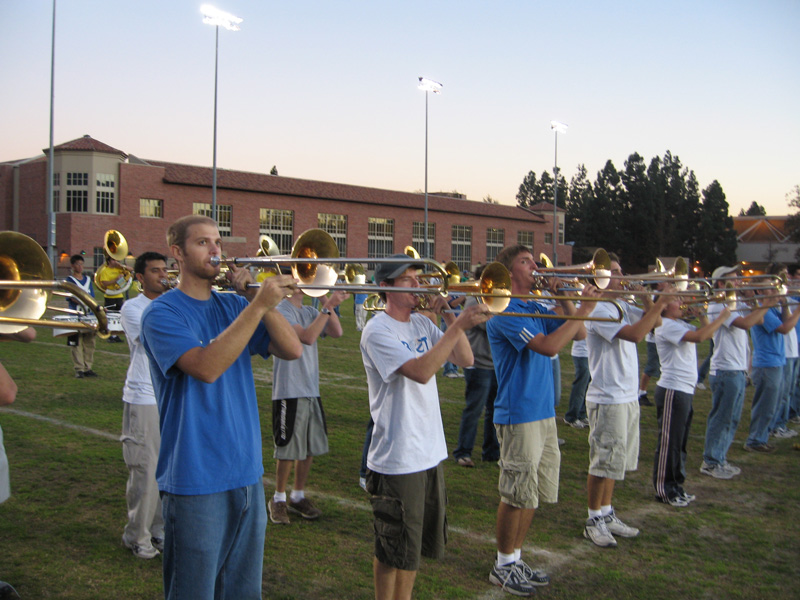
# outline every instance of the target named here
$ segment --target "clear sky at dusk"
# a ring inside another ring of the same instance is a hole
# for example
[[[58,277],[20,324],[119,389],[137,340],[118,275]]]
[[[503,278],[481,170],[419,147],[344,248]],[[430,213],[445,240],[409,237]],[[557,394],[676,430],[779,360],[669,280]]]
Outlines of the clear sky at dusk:
[[[771,214],[788,214],[785,196],[800,180],[800,0],[647,2],[643,1],[452,1],[220,0],[211,3],[244,19],[239,32],[220,30],[218,167],[267,173],[276,164],[280,175],[406,191],[424,188],[425,93],[416,88],[418,75],[443,82],[443,94],[429,97],[429,191],[458,191],[477,201],[489,195],[505,204],[514,204],[516,191],[528,171],[552,170],[555,156],[551,119],[569,124],[569,132],[558,137],[558,164],[568,181],[582,162],[593,180],[608,158],[621,170],[628,155],[637,151],[647,162],[669,150],[695,173],[702,188],[719,179],[734,215],[757,200]],[[214,28],[202,23],[199,0],[58,0],[56,29],[55,144],[86,134],[139,157],[210,166],[212,161]],[[36,156],[48,145],[52,0],[0,0],[0,107],[0,161]]]

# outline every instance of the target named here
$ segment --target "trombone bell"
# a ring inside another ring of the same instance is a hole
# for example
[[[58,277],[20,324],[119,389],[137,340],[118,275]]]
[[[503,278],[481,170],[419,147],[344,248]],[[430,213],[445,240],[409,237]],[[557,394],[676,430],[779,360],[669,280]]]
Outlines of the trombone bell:
[[[291,259],[314,259],[339,258],[339,251],[333,238],[326,232],[320,229],[310,229],[299,236],[292,249]],[[299,280],[302,285],[325,286],[332,289],[338,278],[338,273],[334,268],[326,264],[296,262],[292,264],[293,276]],[[305,295],[313,297],[321,297],[328,293],[328,289],[304,290]]]

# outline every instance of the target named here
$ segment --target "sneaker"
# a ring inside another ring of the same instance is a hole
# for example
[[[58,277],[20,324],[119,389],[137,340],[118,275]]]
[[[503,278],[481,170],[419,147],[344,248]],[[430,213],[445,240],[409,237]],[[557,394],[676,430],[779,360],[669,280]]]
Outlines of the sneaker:
[[[723,466],[724,467],[726,471],[731,472],[732,476],[736,476],[740,474],[741,472],[741,468],[730,463],[726,461]]]
[[[547,586],[550,582],[550,577],[543,571],[535,570],[523,561],[521,559],[516,562],[517,567],[530,584],[534,586]]]
[[[789,422],[795,424],[800,424],[800,414],[789,419]]]
[[[681,490],[679,495],[682,498],[688,503],[690,503],[696,500],[696,495],[687,493],[685,490]]]
[[[580,420],[583,423],[585,428],[587,428],[590,426],[589,422],[588,417],[586,417]]]
[[[131,551],[134,556],[141,559],[152,559],[159,555],[159,551],[151,545],[150,547],[140,546],[142,545],[128,542],[123,536],[122,540],[122,544]]]
[[[639,396],[638,401],[640,406],[653,406],[653,404],[648,398],[647,394],[643,394]]]
[[[293,513],[297,514],[308,520],[313,520],[317,519],[321,516],[322,511],[311,503],[306,497],[297,502],[293,502],[290,498],[288,502],[288,510]]]
[[[790,438],[791,437],[795,437],[799,435],[800,435],[800,433],[797,431],[792,429],[784,428],[784,431],[788,432]]]
[[[161,537],[152,537],[151,539],[151,543],[154,548],[161,552],[165,551],[164,550],[164,539]]]
[[[657,496],[656,495],[656,499],[660,502],[668,504],[674,507],[685,507],[689,506],[690,501],[683,496],[679,494],[667,499]]]
[[[83,376],[86,378],[94,378],[99,376],[92,370],[90,369],[88,370],[83,372]]]
[[[719,479],[731,479],[734,475],[731,471],[727,470],[723,464],[710,464],[704,461],[700,469],[700,473]]]
[[[701,382],[696,384],[696,389],[701,390],[705,390],[707,389],[705,384]]]
[[[365,477],[359,477],[359,484],[362,489],[366,492],[367,490],[366,480]]]
[[[11,599],[15,598],[19,599],[20,597],[18,593],[13,586],[4,581],[0,581],[0,599],[4,600],[7,599],[11,600]]]
[[[449,378],[457,378],[459,377],[458,373],[454,372],[451,372],[444,374],[444,377]]]
[[[77,373],[76,371],[74,377],[78,379],[84,378],[85,376],[83,372],[78,371]]]
[[[475,464],[471,458],[467,456],[465,456],[457,459],[457,464],[460,466],[468,468],[474,468]]]
[[[602,547],[616,547],[617,543],[607,526],[603,516],[598,516],[587,519],[583,534],[585,538],[590,540],[596,545]]]
[[[518,563],[510,563],[507,565],[499,566],[495,564],[490,572],[489,577],[490,583],[500,586],[505,591],[518,596],[530,596],[535,593],[535,589],[532,583],[527,580],[521,570]]]
[[[775,451],[776,447],[766,443],[765,444],[751,445],[744,443],[744,450],[751,452],[764,453],[771,453]]]
[[[640,533],[639,529],[629,526],[624,523],[616,516],[615,512],[612,507],[612,512],[604,517],[605,524],[608,530],[611,534],[627,538],[637,537]]]
[[[794,436],[788,430],[784,428],[780,428],[775,430],[770,433],[771,436],[777,439],[788,439]]]
[[[569,421],[565,419],[564,418],[563,422],[571,427],[578,429],[584,429],[586,426],[582,420]]]
[[[290,519],[288,515],[287,504],[286,502],[275,502],[274,499],[270,499],[267,505],[270,520],[275,524],[290,524]]]

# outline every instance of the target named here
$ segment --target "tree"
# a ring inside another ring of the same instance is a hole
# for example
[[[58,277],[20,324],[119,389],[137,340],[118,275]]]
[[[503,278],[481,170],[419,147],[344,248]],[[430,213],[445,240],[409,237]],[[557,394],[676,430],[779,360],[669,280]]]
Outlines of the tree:
[[[537,181],[535,171],[529,171],[520,185],[518,192],[516,196],[518,206],[523,207],[529,207],[537,203],[536,199],[537,189]]]
[[[698,240],[694,255],[701,263],[703,271],[707,273],[722,265],[732,265],[736,263],[737,235],[733,225],[733,218],[728,214],[729,207],[721,184],[716,180],[702,191],[703,200],[700,212],[700,222],[699,229],[703,234]]]
[[[270,175],[277,176],[278,176],[278,171],[276,166],[274,164],[272,168],[270,171]]]
[[[766,216],[766,211],[764,207],[760,205],[755,201],[753,201],[747,211],[743,209],[740,210],[739,216]]]
[[[621,216],[624,231],[628,233],[621,241],[621,249],[627,268],[632,271],[645,271],[658,254],[657,240],[655,236],[657,213],[655,209],[656,199],[649,182],[647,168],[644,160],[637,152],[629,156],[625,163],[625,170],[619,173],[623,186],[621,194]]]
[[[490,196],[492,195],[487,195],[487,196],[483,198],[483,202],[490,204],[499,204],[501,203]]]
[[[800,210],[789,216],[785,225],[787,234],[793,242],[800,243]],[[796,185],[792,190],[785,195],[786,200],[789,207],[797,209],[800,209],[800,185]],[[796,254],[796,258],[800,259],[800,248]]]
[[[588,180],[586,166],[581,163],[578,167],[578,172],[571,180],[566,198],[566,213],[565,234],[567,240],[574,241],[576,247],[591,245],[588,235],[589,220],[588,216],[594,199],[592,187]]]

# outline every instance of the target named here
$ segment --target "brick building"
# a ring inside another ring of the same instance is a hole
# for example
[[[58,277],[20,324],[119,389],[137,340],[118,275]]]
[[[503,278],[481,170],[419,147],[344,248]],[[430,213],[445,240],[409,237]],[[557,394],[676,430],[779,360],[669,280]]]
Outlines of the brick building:
[[[85,252],[87,267],[93,268],[102,262],[102,241],[105,230],[118,229],[126,238],[133,256],[146,250],[166,252],[165,234],[168,225],[183,214],[211,214],[212,168],[141,159],[87,136],[54,147],[54,210],[56,214],[56,251],[61,257],[59,275],[65,274],[70,254]],[[423,254],[424,196],[419,194],[237,171],[217,169],[218,222],[227,256],[254,256],[257,250],[259,234],[269,234],[287,254],[298,235],[309,228],[323,228],[335,238],[343,257],[377,258],[400,252],[410,244]],[[455,260],[463,270],[493,260],[501,247],[520,242],[532,247],[535,257],[541,252],[551,253],[552,217],[510,206],[471,201],[453,195],[429,194],[429,242],[432,256],[440,261]],[[46,245],[47,155],[0,163],[0,227],[5,230],[17,230]],[[559,263],[571,263],[571,247],[562,243],[558,248]]]

